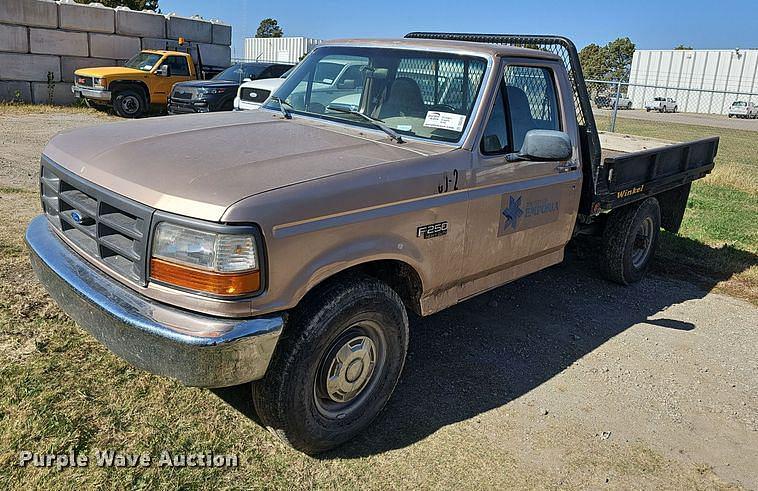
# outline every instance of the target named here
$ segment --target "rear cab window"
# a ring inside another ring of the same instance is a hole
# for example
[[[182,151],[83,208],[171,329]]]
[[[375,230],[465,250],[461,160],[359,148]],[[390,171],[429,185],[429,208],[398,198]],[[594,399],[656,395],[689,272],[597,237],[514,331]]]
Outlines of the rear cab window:
[[[169,66],[170,76],[190,76],[190,72],[187,60],[187,58],[182,56],[168,56],[163,63]]]
[[[482,154],[489,155],[520,151],[526,132],[534,129],[561,130],[562,126],[554,75],[552,69],[543,66],[507,65],[503,71],[502,79],[480,144]]]

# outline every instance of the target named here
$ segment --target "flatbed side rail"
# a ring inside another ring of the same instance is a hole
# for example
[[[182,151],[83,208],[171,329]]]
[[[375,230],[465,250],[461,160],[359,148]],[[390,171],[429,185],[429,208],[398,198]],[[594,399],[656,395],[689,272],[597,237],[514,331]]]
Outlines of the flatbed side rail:
[[[713,169],[719,141],[719,137],[711,137],[689,142],[681,143],[605,158],[601,169],[600,180],[605,182],[606,192],[597,194],[596,202],[602,210],[609,210],[686,184],[707,174]]]
[[[404,37],[409,38],[450,40],[509,45],[547,51],[558,55],[565,65],[572,88],[577,120],[581,132],[582,154],[585,176],[591,175],[593,179],[584,179],[579,213],[588,214],[595,194],[604,192],[598,179],[601,165],[601,148],[596,125],[576,47],[572,41],[566,37],[551,35],[493,34],[426,32],[411,32]]]

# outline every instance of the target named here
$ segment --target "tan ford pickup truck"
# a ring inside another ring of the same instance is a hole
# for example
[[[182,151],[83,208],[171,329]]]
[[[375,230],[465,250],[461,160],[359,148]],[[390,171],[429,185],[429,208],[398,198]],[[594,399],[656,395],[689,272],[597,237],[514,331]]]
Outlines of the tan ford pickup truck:
[[[610,279],[624,284],[641,280],[654,252],[660,228],[678,230],[691,183],[712,170],[717,144],[715,137],[690,143],[639,143],[631,153],[619,137],[615,148],[602,150],[573,43],[561,37],[412,33],[406,39],[333,41],[319,46],[292,73],[260,110],[129,121],[63,132],[49,142],[42,157],[40,184],[43,213],[29,224],[26,237],[34,270],[53,298],[79,324],[117,354],[140,368],[199,387],[222,387],[252,382],[251,396],[260,420],[276,435],[297,449],[312,454],[335,447],[366,428],[388,401],[403,369],[409,334],[408,311],[425,316],[563,260],[566,243],[578,233],[602,236],[604,265]],[[356,66],[350,79],[335,85],[330,78],[333,64]]]

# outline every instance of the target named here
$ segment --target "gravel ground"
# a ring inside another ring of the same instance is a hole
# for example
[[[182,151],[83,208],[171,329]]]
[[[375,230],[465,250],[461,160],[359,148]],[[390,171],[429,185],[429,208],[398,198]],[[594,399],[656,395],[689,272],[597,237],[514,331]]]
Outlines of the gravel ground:
[[[758,131],[758,119],[746,119],[728,118],[727,116],[711,114],[646,112],[645,110],[636,110],[618,110],[618,116],[622,118],[627,118],[663,122],[718,127],[722,128],[746,130]],[[610,118],[613,111],[605,109],[594,109],[595,118]]]
[[[386,411],[363,436],[319,460],[296,458],[287,448],[276,446],[261,458],[284,463],[281,473],[322,477],[308,478],[308,485],[351,483],[360,475],[361,487],[419,486],[596,488],[607,485],[619,488],[758,488],[758,310],[746,302],[711,292],[709,288],[665,275],[663,266],[636,286],[623,287],[600,280],[592,243],[571,244],[565,262],[427,318],[412,320],[410,352],[403,377]],[[0,114],[0,245],[8,246],[0,293],[8,298],[38,297],[38,286],[13,284],[13,278],[29,278],[27,258],[16,247],[24,224],[38,209],[36,177],[39,155],[46,141],[58,130],[102,122],[97,114]],[[215,392],[244,415],[249,412],[244,386]],[[13,363],[14,356],[0,349],[0,364]],[[257,453],[240,441],[242,452]],[[48,354],[66,359],[66,351]],[[14,442],[12,435],[4,435],[3,442]]]

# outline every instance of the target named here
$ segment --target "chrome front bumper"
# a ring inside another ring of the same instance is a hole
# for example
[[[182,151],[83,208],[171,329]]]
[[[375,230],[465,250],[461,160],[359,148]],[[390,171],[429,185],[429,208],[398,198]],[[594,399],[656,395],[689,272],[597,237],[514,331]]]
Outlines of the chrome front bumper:
[[[204,387],[221,387],[235,385],[263,378],[283,328],[283,316],[248,319],[227,319],[192,313],[149,300],[107,276],[86,261],[63,242],[51,228],[45,216],[41,215],[30,221],[25,237],[34,271],[49,293],[70,317],[116,354],[136,366],[153,373],[177,379],[186,385]]]
[[[83,97],[102,101],[111,102],[111,91],[99,89],[92,89],[81,87],[76,85],[72,85],[71,90],[73,94],[77,97]]]

